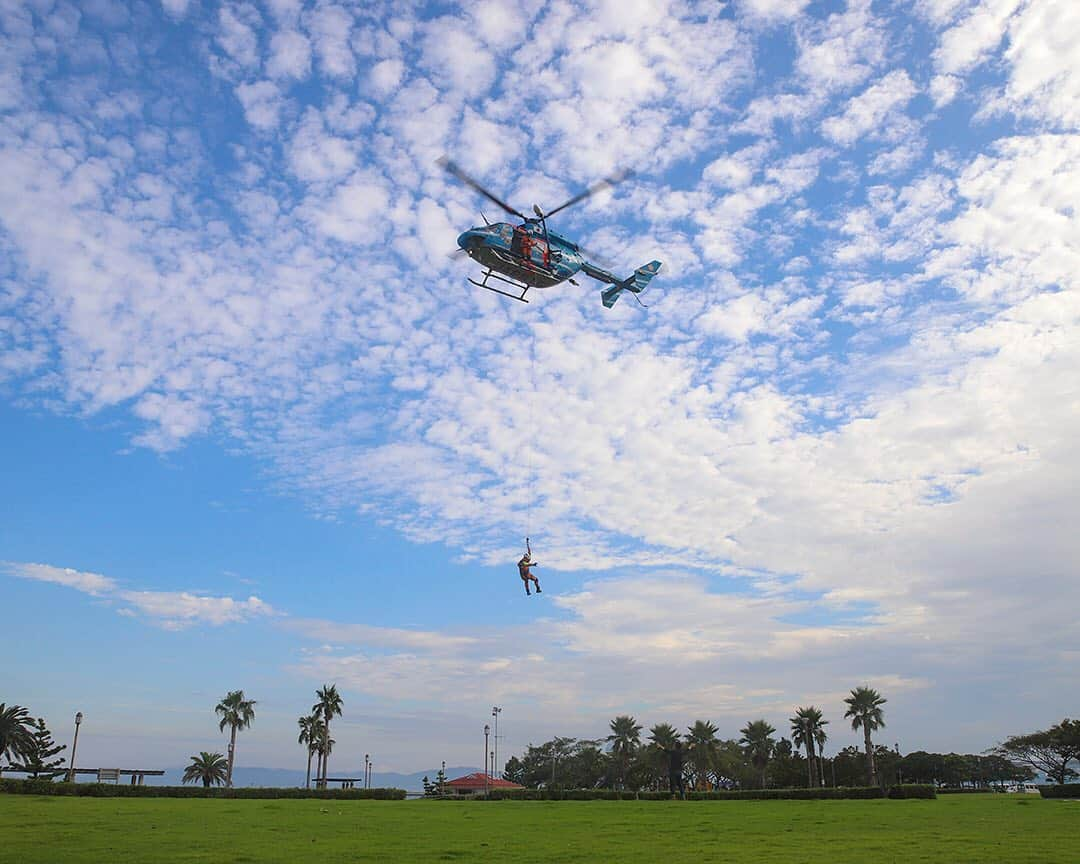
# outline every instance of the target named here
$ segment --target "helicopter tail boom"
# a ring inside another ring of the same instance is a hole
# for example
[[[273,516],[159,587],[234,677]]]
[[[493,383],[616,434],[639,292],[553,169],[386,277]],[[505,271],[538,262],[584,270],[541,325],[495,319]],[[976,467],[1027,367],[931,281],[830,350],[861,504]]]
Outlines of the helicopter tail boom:
[[[663,265],[658,261],[653,261],[636,269],[632,275],[625,280],[614,281],[612,285],[601,293],[602,302],[605,307],[610,308],[615,304],[621,291],[628,290],[635,294],[642,292]]]

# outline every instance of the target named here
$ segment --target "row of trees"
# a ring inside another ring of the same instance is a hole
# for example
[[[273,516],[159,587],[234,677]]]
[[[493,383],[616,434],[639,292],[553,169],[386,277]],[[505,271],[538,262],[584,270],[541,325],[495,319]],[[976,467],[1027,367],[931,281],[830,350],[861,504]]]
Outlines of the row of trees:
[[[255,700],[247,699],[242,689],[227,693],[214,709],[219,719],[219,731],[224,732],[228,727],[230,736],[227,758],[219,753],[203,751],[193,756],[183,775],[182,783],[200,782],[207,787],[214,785],[233,786],[233,770],[235,762],[237,733],[250,727],[255,717]],[[310,787],[312,756],[318,756],[316,782],[318,787],[325,787],[328,774],[328,759],[334,742],[329,733],[331,718],[342,715],[343,701],[335,685],[327,684],[316,690],[316,700],[309,714],[301,716],[298,721],[300,732],[297,742],[307,747],[307,766],[306,787]]]
[[[1078,775],[1069,765],[1080,758],[1080,721],[1066,720],[1048,730],[1010,738],[986,754],[939,754],[917,751],[902,757],[899,751],[873,744],[872,733],[884,726],[884,698],[872,688],[859,687],[846,700],[845,718],[851,721],[852,728],[863,733],[863,748],[845,747],[828,760],[823,757],[828,723],[818,706],[798,707],[789,719],[791,737],[774,738],[776,728],[762,718],[745,724],[738,739],[719,739],[717,725],[699,719],[681,735],[671,724],[658,723],[649,730],[647,740],[642,739],[643,727],[630,715],[620,715],[610,722],[610,735],[596,739],[555,738],[507,761],[503,778],[531,787],[660,789],[667,781],[670,754],[678,741],[685,746],[684,778],[691,789],[724,788],[877,785],[916,782],[955,787],[984,787],[1033,779],[1037,770],[1060,784]]]
[[[558,737],[539,747],[530,746],[522,759],[514,758],[507,763],[504,778],[527,785],[558,785],[590,788],[600,785],[637,789],[661,786],[666,777],[669,755],[679,743],[687,748],[684,772],[691,788],[769,785],[770,776],[781,785],[803,785],[789,775],[794,764],[805,770],[806,784],[812,787],[823,785],[823,766],[821,754],[828,737],[822,709],[812,705],[798,707],[790,719],[791,739],[774,739],[775,728],[763,718],[746,723],[737,740],[720,740],[717,725],[705,720],[698,720],[681,735],[673,725],[659,722],[650,729],[647,743],[642,741],[643,727],[630,715],[620,715],[610,722],[610,733],[605,739],[585,740]],[[872,732],[885,725],[883,707],[887,700],[871,687],[858,687],[845,701],[852,728],[864,732],[865,784],[876,785],[878,753],[872,742]]]
[[[530,746],[522,758],[515,757],[507,763],[504,778],[529,787],[596,788],[614,787],[621,782],[629,790],[664,789],[667,783],[667,756],[651,741],[635,751],[622,772],[603,738],[591,740],[556,738],[538,746]],[[764,772],[741,739],[717,739],[710,758],[689,758],[683,769],[688,788],[795,788],[808,786],[809,762],[786,736],[777,741]],[[994,755],[940,754],[918,751],[902,756],[886,746],[874,745],[878,781],[886,786],[901,783],[929,783],[939,786],[980,788],[1028,780],[1035,774],[1030,769]],[[865,754],[860,747],[848,746],[830,757],[817,756],[815,770],[827,786],[857,786],[865,783]]]

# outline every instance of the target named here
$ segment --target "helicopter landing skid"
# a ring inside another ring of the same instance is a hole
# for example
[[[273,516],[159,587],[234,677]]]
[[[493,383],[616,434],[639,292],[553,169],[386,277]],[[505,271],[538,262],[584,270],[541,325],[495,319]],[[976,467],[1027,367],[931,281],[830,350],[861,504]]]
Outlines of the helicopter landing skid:
[[[484,288],[498,294],[526,303],[530,302],[524,297],[531,286],[517,281],[497,273],[489,268],[483,275],[482,281],[477,281],[471,278],[467,278],[470,283],[478,287]],[[494,279],[509,285],[520,290],[520,295],[511,293],[498,287],[487,284],[489,279]]]

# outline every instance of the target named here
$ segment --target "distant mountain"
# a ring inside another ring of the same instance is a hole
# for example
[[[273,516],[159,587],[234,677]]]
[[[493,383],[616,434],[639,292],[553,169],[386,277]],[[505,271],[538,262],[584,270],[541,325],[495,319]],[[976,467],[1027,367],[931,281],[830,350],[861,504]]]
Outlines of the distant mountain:
[[[235,766],[234,771],[234,786],[239,787],[304,787],[306,772],[289,769]],[[440,769],[436,768],[409,774],[390,772],[373,772],[372,786],[404,789],[409,792],[422,792],[424,776],[433,782]],[[180,785],[184,768],[169,768],[163,777],[146,777],[146,783],[154,785]],[[363,767],[352,770],[337,770],[331,766],[330,778],[356,778],[358,786],[362,783]],[[474,767],[447,767],[446,772],[447,781],[480,770]],[[331,784],[332,789],[340,784]]]

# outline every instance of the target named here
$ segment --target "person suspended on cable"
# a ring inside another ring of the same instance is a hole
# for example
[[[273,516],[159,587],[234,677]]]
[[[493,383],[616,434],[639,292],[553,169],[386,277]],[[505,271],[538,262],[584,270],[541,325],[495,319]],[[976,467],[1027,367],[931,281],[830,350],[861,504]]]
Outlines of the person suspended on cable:
[[[538,566],[536,562],[532,561],[531,554],[531,547],[529,543],[529,538],[526,538],[526,543],[527,549],[525,555],[518,561],[519,574],[524,584],[525,591],[527,595],[531,595],[529,584],[530,579],[535,585],[536,593],[542,593],[540,585],[536,576],[532,574],[530,568]]]

